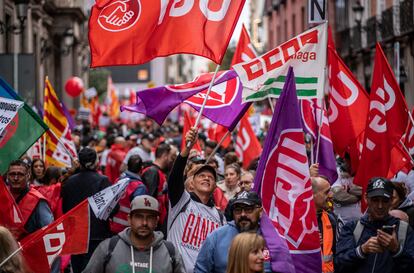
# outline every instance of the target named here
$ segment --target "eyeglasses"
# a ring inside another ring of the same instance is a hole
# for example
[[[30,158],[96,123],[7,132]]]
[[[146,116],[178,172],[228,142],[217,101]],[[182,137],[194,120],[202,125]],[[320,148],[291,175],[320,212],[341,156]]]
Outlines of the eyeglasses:
[[[248,185],[253,183],[250,181],[239,181],[239,185]]]
[[[16,176],[20,178],[25,176],[25,175],[24,173],[16,172],[9,172],[7,175],[10,177],[16,177]]]
[[[250,206],[246,207],[236,207],[233,209],[233,213],[237,215],[241,214],[243,210],[246,214],[250,214],[254,212],[253,211],[258,207],[256,206]]]

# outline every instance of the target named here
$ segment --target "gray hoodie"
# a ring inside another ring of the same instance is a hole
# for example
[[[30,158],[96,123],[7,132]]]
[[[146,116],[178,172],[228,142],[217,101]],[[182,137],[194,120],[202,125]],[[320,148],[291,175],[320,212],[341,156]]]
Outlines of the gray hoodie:
[[[130,238],[130,227],[119,233],[120,239],[113,250],[112,255],[104,272],[104,261],[108,251],[110,239],[107,239],[101,243],[94,252],[88,264],[82,273],[133,273],[185,273],[185,271],[180,253],[175,248],[175,268],[173,271],[170,255],[163,239],[163,234],[160,232],[154,232],[154,240],[150,246],[142,250],[139,250],[133,246],[132,246]],[[135,264],[135,271],[133,271],[132,267],[133,261]]]

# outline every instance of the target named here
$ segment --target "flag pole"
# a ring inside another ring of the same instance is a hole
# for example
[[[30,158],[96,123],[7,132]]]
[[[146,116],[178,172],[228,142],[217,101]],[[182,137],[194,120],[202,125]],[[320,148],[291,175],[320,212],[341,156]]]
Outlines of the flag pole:
[[[321,110],[319,126],[318,130],[317,145],[316,150],[315,163],[318,163],[318,159],[320,147],[320,139],[323,119],[324,111],[324,96],[321,100]]]
[[[311,165],[315,164],[314,163],[314,156],[313,158],[314,150],[313,139],[311,136],[310,143],[310,150],[311,148],[310,155]]]
[[[195,127],[198,127],[201,117],[201,116],[203,112],[207,101],[210,93],[218,71],[220,67],[220,65],[219,63],[216,67],[216,69],[213,75],[213,77],[209,85],[208,90],[206,94],[206,96],[204,100],[201,108],[198,115],[196,120]]]
[[[70,157],[72,162],[73,161],[74,161],[75,158],[73,156],[70,152],[66,147],[62,141],[60,139],[53,131],[50,127],[49,130],[49,131],[57,140],[63,147],[63,148]]]
[[[206,163],[209,162],[210,159],[214,156],[218,149],[224,141],[226,137],[230,134],[230,131],[227,131],[226,133],[221,139],[212,152],[209,156],[206,161]]]
[[[17,249],[6,258],[0,263],[0,268],[8,261],[19,252],[22,250],[22,246],[21,246]]]
[[[43,161],[46,162],[46,133],[45,135],[46,131],[42,136],[43,143],[41,144],[43,144],[42,151]]]
[[[269,100],[270,107],[272,111],[273,114],[274,112],[274,108],[273,101],[271,97],[268,97],[268,102]]]
[[[414,126],[414,120],[412,115],[410,111],[407,111],[408,113],[409,118],[413,126]]]
[[[412,158],[410,153],[408,149],[402,141],[400,138],[400,143],[407,154],[409,155],[411,163],[414,165],[414,160]]]
[[[218,71],[220,67],[220,64],[218,64],[214,73],[211,81],[209,85],[208,90],[206,94],[206,96],[204,100],[201,108],[198,114],[194,127],[197,128],[199,124],[201,117],[201,116],[203,112],[207,101],[212,87],[216,77]],[[187,143],[187,147],[189,147],[191,143]]]

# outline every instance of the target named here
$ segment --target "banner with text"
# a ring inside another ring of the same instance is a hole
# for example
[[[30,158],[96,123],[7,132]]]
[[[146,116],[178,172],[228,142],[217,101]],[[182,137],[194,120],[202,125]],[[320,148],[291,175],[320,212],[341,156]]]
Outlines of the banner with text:
[[[19,109],[22,107],[24,102],[16,100],[4,98],[5,97],[0,97],[0,135],[1,135],[3,131],[16,115],[17,114]]]
[[[126,188],[130,181],[129,177],[122,179],[112,186],[105,189],[88,198],[89,204],[95,215],[99,219],[104,220],[108,219],[109,215],[118,203],[124,193]]]
[[[268,97],[279,97],[284,85],[287,73],[290,66],[294,67],[296,87],[298,98],[312,98],[316,97],[321,98],[323,95],[325,76],[327,39],[327,22],[300,34],[261,56],[246,62],[234,65],[233,67],[242,81],[244,87],[243,92],[243,102],[257,101],[262,100]]]

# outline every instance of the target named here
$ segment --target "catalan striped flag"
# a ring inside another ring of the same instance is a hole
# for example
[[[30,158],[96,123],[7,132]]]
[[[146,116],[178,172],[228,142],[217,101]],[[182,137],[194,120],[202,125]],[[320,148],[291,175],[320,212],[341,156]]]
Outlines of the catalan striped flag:
[[[46,77],[45,84],[44,113],[44,121],[50,129],[46,135],[46,145],[45,160],[47,164],[62,167],[67,166],[71,166],[71,156],[76,158],[76,149],[71,137],[71,132],[68,121],[64,113],[63,107],[56,94],[49,80]]]

